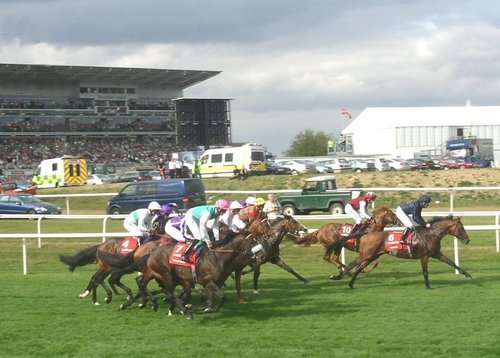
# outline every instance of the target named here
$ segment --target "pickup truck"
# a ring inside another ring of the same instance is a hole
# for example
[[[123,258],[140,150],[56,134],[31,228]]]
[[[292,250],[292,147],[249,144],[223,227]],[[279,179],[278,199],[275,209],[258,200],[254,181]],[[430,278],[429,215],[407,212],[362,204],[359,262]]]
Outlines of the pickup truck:
[[[344,213],[344,208],[347,203],[353,196],[353,192],[347,190],[343,191],[337,190],[336,181],[335,176],[317,176],[306,179],[303,187],[301,193],[286,193],[280,194],[278,200],[281,204],[283,213],[288,215],[301,214],[308,214],[314,211],[320,211],[327,212],[338,215]]]
[[[22,188],[18,187],[17,183],[13,181],[9,181],[1,183],[0,184],[0,194],[4,195],[9,194],[9,195],[18,194],[29,194],[36,195],[36,186],[32,186],[24,188]]]

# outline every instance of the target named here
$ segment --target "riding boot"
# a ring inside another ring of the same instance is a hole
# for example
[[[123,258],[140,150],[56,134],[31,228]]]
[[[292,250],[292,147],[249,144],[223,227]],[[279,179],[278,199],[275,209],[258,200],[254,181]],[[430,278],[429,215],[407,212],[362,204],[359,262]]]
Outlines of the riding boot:
[[[359,230],[361,225],[356,223],[355,226],[354,224],[350,233],[350,236],[353,237],[356,235]]]
[[[190,253],[194,247],[196,243],[195,242],[191,242],[186,250],[182,256],[181,259],[186,262],[190,262],[190,257],[189,259]]]
[[[401,240],[400,241],[401,245],[402,244],[408,245],[407,238],[410,233],[412,230],[412,228],[408,227],[404,230]]]

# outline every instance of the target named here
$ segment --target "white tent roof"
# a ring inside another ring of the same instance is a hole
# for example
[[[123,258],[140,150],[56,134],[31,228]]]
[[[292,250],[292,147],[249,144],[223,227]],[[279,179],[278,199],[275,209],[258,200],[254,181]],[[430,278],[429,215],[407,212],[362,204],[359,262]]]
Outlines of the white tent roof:
[[[500,125],[500,106],[466,106],[464,107],[368,107],[347,126],[342,132],[342,134],[351,134],[360,130],[381,129],[385,128],[390,129],[399,127],[450,126],[493,125]]]

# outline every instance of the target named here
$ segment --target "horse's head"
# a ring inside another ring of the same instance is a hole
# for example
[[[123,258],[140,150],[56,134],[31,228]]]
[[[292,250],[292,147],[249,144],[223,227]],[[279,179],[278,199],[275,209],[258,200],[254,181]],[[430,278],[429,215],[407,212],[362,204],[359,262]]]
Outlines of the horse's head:
[[[453,223],[450,229],[450,234],[456,237],[465,244],[467,244],[471,241],[462,223],[460,218],[454,218],[456,219],[452,219]]]
[[[442,231],[455,237],[465,244],[468,244],[470,241],[469,237],[462,223],[460,218],[454,218],[450,214],[450,216],[443,218],[436,217],[428,221],[430,222],[432,228],[436,228],[442,230]]]
[[[306,234],[308,230],[307,229],[304,225],[297,221],[293,216],[289,215],[285,215],[281,222],[282,222],[283,227],[282,225],[281,231],[285,232],[287,234],[301,237]]]
[[[385,207],[378,209],[373,212],[373,216],[375,225],[380,225],[384,227],[387,225],[394,225],[399,224],[399,220],[395,213],[389,208]]]

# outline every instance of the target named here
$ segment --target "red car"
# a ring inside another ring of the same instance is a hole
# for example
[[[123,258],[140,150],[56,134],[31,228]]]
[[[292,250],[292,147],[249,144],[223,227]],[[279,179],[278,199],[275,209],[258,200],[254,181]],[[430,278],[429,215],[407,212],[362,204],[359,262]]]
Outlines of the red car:
[[[441,161],[440,164],[442,168],[446,170],[451,169],[470,169],[475,167],[472,163],[463,161],[464,160],[458,160],[448,159],[450,160]]]

